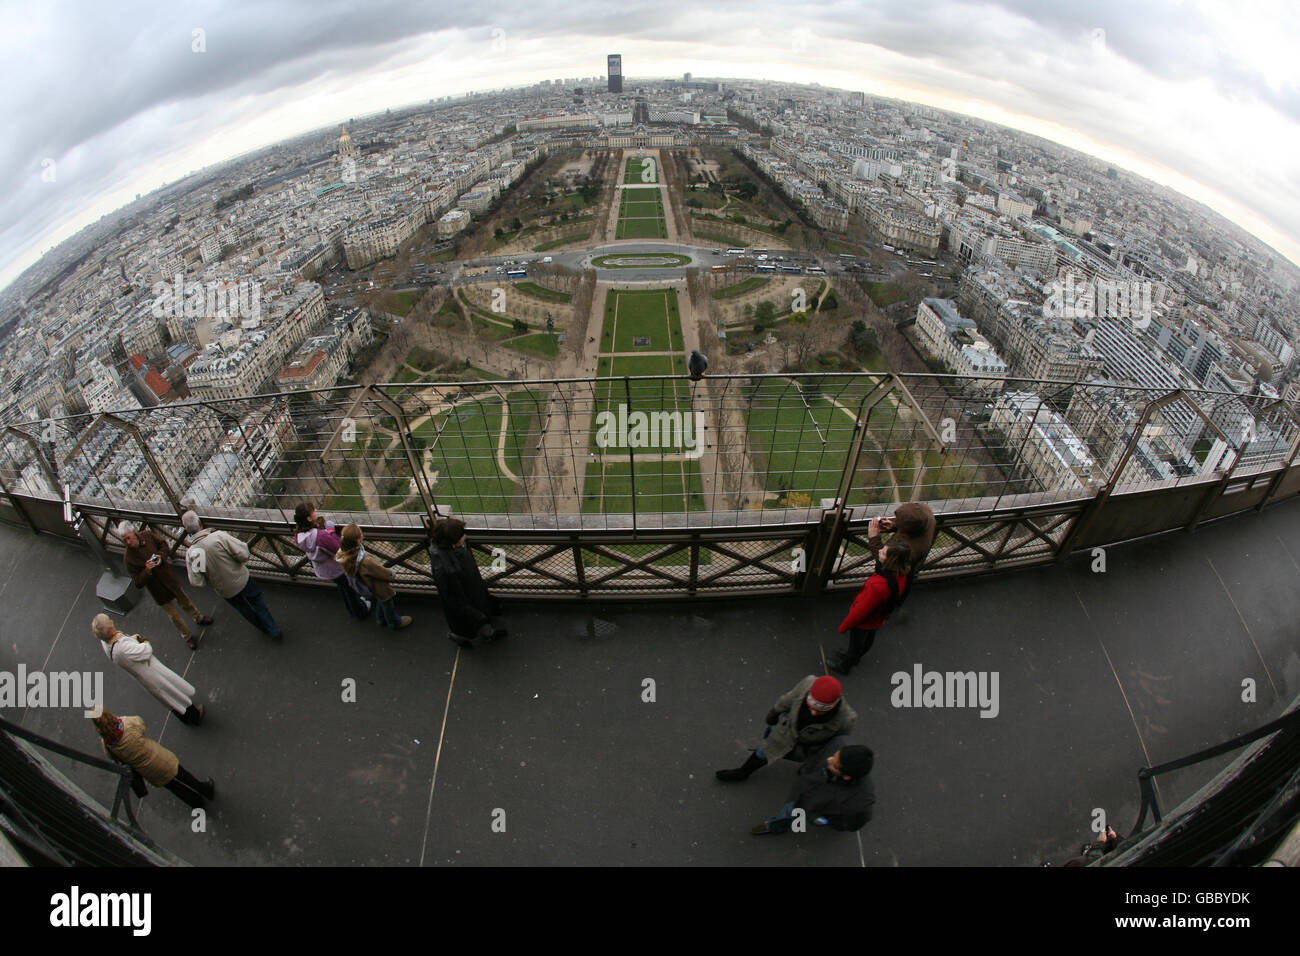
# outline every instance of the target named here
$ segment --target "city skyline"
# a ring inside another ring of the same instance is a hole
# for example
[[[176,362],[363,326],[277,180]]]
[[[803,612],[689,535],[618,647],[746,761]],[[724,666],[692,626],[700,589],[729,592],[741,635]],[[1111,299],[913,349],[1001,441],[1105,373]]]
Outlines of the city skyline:
[[[64,11],[11,12],[27,19],[10,33],[6,58],[45,99],[11,117],[0,165],[10,186],[0,202],[0,288],[5,287],[50,248],[133,199],[191,172],[347,118],[479,89],[511,87],[568,75],[601,76],[609,49],[619,49],[631,77],[729,77],[811,83],[903,99],[982,118],[1047,138],[1166,185],[1210,207],[1295,262],[1300,262],[1300,179],[1291,157],[1300,141],[1300,108],[1294,67],[1284,55],[1291,29],[1276,6],[1257,6],[1249,23],[1214,5],[1150,5],[1134,13],[1114,4],[1088,14],[1009,3],[987,8],[948,4],[943,15],[893,11],[887,3],[851,11],[861,19],[836,23],[831,16],[844,8],[809,5],[787,8],[798,22],[766,29],[751,24],[779,22],[761,13],[738,20],[725,9],[686,16],[685,6],[659,6],[653,23],[638,12],[498,4],[491,12],[448,29],[435,8],[393,5],[380,17],[324,7],[309,25],[273,8],[215,7],[171,14],[140,7],[138,16],[96,24],[97,10]],[[70,60],[115,67],[118,83],[98,84],[58,62],[31,58],[56,34],[72,40]],[[948,54],[941,65],[927,58],[929,51]],[[384,52],[381,69],[371,69],[376,50]],[[262,54],[283,40],[274,59]]]

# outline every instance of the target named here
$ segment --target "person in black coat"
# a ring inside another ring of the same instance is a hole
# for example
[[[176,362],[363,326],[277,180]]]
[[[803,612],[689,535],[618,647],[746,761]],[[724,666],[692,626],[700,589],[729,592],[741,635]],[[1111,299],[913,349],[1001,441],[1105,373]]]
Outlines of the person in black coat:
[[[790,788],[785,806],[781,814],[751,828],[753,835],[775,834],[789,832],[795,819],[795,810],[804,810],[806,824],[827,825],[838,831],[859,831],[872,817],[875,795],[869,776],[875,759],[872,751],[865,746],[854,744],[849,737],[841,735],[830,740],[822,750],[808,759],[801,767]]]
[[[500,613],[499,603],[488,591],[473,555],[466,544],[465,523],[455,519],[441,519],[435,525],[433,531],[433,545],[430,550],[432,573],[450,630],[449,639],[463,647],[489,642],[505,637],[508,631],[494,623],[493,618]]]

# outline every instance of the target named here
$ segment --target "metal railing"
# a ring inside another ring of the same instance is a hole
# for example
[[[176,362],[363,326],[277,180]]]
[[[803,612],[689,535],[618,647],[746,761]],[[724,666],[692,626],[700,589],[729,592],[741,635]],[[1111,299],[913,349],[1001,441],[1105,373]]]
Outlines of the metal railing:
[[[670,353],[605,358],[596,378],[402,383],[163,406],[10,424],[0,441],[0,491],[12,517],[39,531],[61,532],[74,512],[86,518],[107,548],[121,547],[110,524],[118,517],[148,523],[180,542],[178,516],[191,496],[208,525],[248,535],[255,573],[272,579],[313,580],[292,532],[292,509],[305,499],[339,523],[355,520],[365,531],[369,549],[397,571],[399,588],[432,589],[426,544],[431,523],[448,514],[465,520],[489,583],[504,594],[568,597],[808,592],[859,583],[871,569],[866,520],[910,499],[930,502],[941,528],[924,573],[935,577],[1052,561],[1071,551],[1197,524],[1300,492],[1294,466],[1300,438],[1296,406],[1259,396],[1076,383],[867,373],[716,375],[694,382],[682,375],[623,375],[648,366],[682,371],[677,342]]]

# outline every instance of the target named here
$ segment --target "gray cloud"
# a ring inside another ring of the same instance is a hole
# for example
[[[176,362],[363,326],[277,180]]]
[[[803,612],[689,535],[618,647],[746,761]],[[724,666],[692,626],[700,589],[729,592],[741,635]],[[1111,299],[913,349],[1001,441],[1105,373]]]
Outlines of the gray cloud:
[[[602,2],[497,2],[487,5],[439,2],[355,4],[354,0],[280,0],[164,6],[131,0],[110,4],[2,5],[0,14],[13,28],[0,38],[0,53],[13,77],[0,152],[0,269],[41,236],[180,144],[166,121],[225,114],[237,97],[266,98],[336,76],[361,77],[406,55],[427,35],[457,29],[468,45],[487,44],[493,27],[503,27],[512,41],[552,40],[554,63],[547,76],[599,73],[602,64],[570,61],[571,37],[653,40],[667,50],[692,51],[726,43],[729,30],[790,34],[797,25],[814,37],[807,59],[792,54],[791,62],[815,62],[818,40],[867,42],[908,59],[888,61],[893,80],[980,99],[1029,116],[1043,117],[1179,170],[1241,202],[1279,229],[1300,234],[1300,206],[1293,160],[1279,155],[1256,182],[1241,182],[1208,151],[1189,155],[1180,137],[1163,135],[1160,116],[1141,116],[1144,89],[1123,88],[1102,72],[1090,47],[1093,30],[1103,29],[1106,48],[1147,82],[1188,83],[1209,77],[1221,99],[1210,108],[1263,104],[1293,133],[1300,125],[1300,87],[1294,78],[1274,89],[1256,63],[1224,50],[1212,34],[1213,22],[1190,4],[1164,0],[1137,5],[1123,0],[1100,0],[1086,5],[1046,3],[1034,0],[850,3],[723,3],[704,8],[679,0],[619,5]],[[59,181],[41,182],[41,160],[61,157]],[[205,29],[207,53],[191,52],[191,29]],[[745,73],[761,79],[771,60],[758,60]],[[1294,24],[1267,24],[1267,29],[1298,33]],[[728,52],[741,61],[748,53],[742,46]]]

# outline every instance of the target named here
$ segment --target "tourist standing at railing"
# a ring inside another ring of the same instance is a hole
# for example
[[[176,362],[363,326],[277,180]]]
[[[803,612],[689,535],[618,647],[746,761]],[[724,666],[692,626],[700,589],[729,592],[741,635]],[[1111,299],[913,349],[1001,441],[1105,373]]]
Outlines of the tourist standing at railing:
[[[937,520],[931,508],[923,502],[909,502],[900,505],[892,518],[884,518],[869,524],[868,548],[878,561],[882,546],[881,531],[893,532],[888,543],[905,542],[911,551],[911,569],[908,576],[908,588],[897,604],[900,608],[910,594],[918,573],[923,566],[933,545],[937,532]]]
[[[168,789],[192,808],[204,807],[205,800],[215,798],[215,783],[211,778],[202,782],[183,767],[174,753],[146,736],[147,727],[143,719],[137,716],[119,717],[104,709],[99,716],[90,718],[100,736],[106,754],[116,761],[128,765],[142,778],[150,784]],[[136,789],[137,795],[144,796],[148,791]]]
[[[206,708],[193,702],[194,687],[155,657],[152,646],[148,640],[138,635],[126,635],[119,631],[109,615],[101,613],[92,619],[92,632],[99,640],[106,656],[134,678],[153,696],[175,713],[182,722],[196,726],[202,723]]]
[[[842,685],[834,677],[809,675],[790,691],[778,698],[766,717],[767,726],[759,744],[740,768],[716,771],[716,778],[725,782],[742,782],[773,759],[804,760],[834,737],[851,732],[856,722],[856,714],[842,696]]]
[[[190,583],[196,586],[209,585],[251,624],[275,640],[282,639],[282,632],[266,605],[259,587],[246,567],[251,555],[246,545],[228,533],[204,528],[196,513],[188,510],[182,517],[182,525],[190,537],[190,545],[185,557]]]
[[[402,629],[412,624],[412,617],[398,615],[395,605],[396,593],[391,583],[395,578],[395,573],[365,551],[363,531],[356,523],[346,525],[340,537],[341,545],[336,557],[348,577],[355,579],[370,590],[375,600],[375,610],[377,621],[390,629]]]
[[[494,623],[493,618],[500,613],[498,602],[488,591],[476,562],[466,542],[465,525],[457,519],[441,519],[435,525],[433,531],[433,545],[430,550],[432,573],[450,630],[449,639],[463,647],[490,642],[506,636],[507,631]]]
[[[837,674],[847,675],[874,643],[876,631],[887,622],[892,611],[906,595],[911,567],[911,551],[905,540],[895,540],[880,550],[877,563],[878,569],[864,584],[838,630],[849,635],[847,651],[833,654],[828,662],[829,668]],[[878,521],[873,518],[869,532],[879,534]]]
[[[297,545],[309,557],[316,577],[333,582],[340,593],[348,613],[355,618],[363,619],[370,613],[367,604],[349,583],[343,567],[336,558],[341,543],[333,522],[318,516],[314,504],[310,502],[302,502],[296,507],[294,516]]]
[[[137,587],[147,589],[158,605],[162,607],[191,650],[196,650],[198,646],[181,613],[182,608],[200,627],[213,624],[212,618],[203,614],[193,603],[174,574],[169,561],[169,549],[165,538],[146,528],[138,531],[123,521],[118,528],[118,534],[125,544],[124,565]]]

